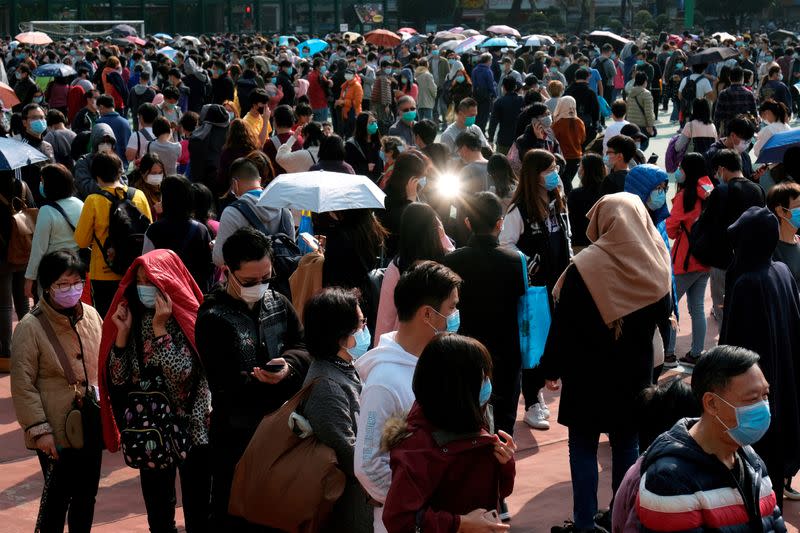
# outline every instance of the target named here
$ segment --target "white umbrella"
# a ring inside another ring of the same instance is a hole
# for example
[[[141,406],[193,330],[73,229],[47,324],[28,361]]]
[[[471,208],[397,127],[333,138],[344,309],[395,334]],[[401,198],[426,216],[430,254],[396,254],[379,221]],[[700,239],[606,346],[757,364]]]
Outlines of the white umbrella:
[[[479,31],[471,29],[467,29],[469,30],[464,30],[461,34],[467,37],[471,37],[481,35]]]
[[[178,42],[183,41],[188,42],[195,46],[199,46],[201,42],[197,37],[191,36],[182,36],[177,39]]]
[[[486,40],[488,40],[486,36],[479,35],[477,36],[473,36],[461,42],[455,47],[454,51],[459,54],[462,54],[474,50],[479,45]]]
[[[533,34],[529,37],[538,38],[543,44],[547,45],[551,45],[555,44],[555,40],[551,37],[546,35],[534,34]]]
[[[719,43],[723,43],[728,40],[732,41],[736,41],[736,37],[733,35],[729,33],[725,32],[717,32],[712,35],[712,38],[718,39]]]
[[[283,174],[274,179],[263,192],[257,205],[276,208],[287,208],[312,211],[316,213],[369,208],[383,209],[385,195],[377,185],[365,176],[323,171],[311,171],[299,173]]]
[[[460,45],[460,44],[465,41],[455,40],[449,40],[439,45],[439,50],[444,51],[448,51],[453,50]]]

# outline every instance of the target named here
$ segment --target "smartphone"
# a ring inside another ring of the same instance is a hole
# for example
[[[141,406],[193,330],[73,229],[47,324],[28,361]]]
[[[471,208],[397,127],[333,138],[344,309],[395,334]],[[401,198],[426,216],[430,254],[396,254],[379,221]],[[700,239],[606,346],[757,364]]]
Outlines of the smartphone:
[[[651,154],[648,160],[648,164],[656,164],[658,160],[659,156],[655,153],[651,153]]]
[[[493,523],[497,523],[497,524],[501,523],[501,521],[498,514],[496,510],[490,510],[483,514],[483,518],[488,522]]]
[[[308,232],[300,232],[300,236],[305,242],[312,250],[316,251],[320,248],[320,244],[319,240]]]
[[[270,373],[277,373],[281,371],[286,366],[282,364],[267,364],[262,367],[262,371],[263,370]]]

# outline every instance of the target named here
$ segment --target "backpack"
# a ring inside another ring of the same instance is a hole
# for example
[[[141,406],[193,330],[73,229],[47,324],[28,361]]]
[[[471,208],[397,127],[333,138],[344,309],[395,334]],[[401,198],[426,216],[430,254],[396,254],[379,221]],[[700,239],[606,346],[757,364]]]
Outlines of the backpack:
[[[285,296],[291,301],[292,299],[289,278],[295,271],[303,255],[299,247],[291,237],[283,233],[270,234],[267,229],[250,206],[240,198],[229,205],[238,210],[245,218],[251,226],[265,234],[271,241],[273,253],[272,263],[275,280],[272,284],[273,288]]]
[[[700,78],[692,79],[692,74],[686,78],[686,82],[680,94],[681,96],[681,101],[680,110],[685,121],[691,112],[693,102],[696,98],[697,82]]]
[[[702,264],[711,266],[721,269],[726,269],[729,265],[725,263],[731,256],[730,244],[726,232],[718,233],[719,229],[727,225],[716,220],[714,221],[704,208],[698,219],[693,225],[689,234],[689,253]],[[740,188],[728,186],[716,193],[720,194],[724,191],[728,193],[725,202],[725,206],[731,206],[733,197],[741,197]],[[726,220],[730,219],[726,208]],[[735,203],[741,205],[741,199]]]
[[[104,259],[109,268],[115,273],[121,275],[125,273],[136,258],[141,255],[143,246],[145,233],[151,222],[132,202],[136,189],[129,186],[123,197],[103,190],[99,193],[111,202],[109,210],[108,237],[104,243],[100,243],[95,234],[94,240],[100,247]]]
[[[57,202],[53,201],[48,201],[46,205],[47,205],[54,209],[62,216],[66,223],[74,234],[76,228],[69,219],[65,211]],[[88,248],[79,248],[78,253],[79,257],[86,267],[88,267],[90,263],[91,255],[91,248],[87,247]]]
[[[27,265],[31,253],[32,241],[39,209],[28,207],[24,199],[27,195],[28,188],[25,182],[20,181],[20,196],[13,196],[13,183],[12,187],[12,197],[10,201],[0,193],[0,202],[8,208],[11,216],[10,232],[8,242],[0,234],[0,245],[6,248],[6,263],[14,265]],[[16,209],[17,204],[22,207]]]

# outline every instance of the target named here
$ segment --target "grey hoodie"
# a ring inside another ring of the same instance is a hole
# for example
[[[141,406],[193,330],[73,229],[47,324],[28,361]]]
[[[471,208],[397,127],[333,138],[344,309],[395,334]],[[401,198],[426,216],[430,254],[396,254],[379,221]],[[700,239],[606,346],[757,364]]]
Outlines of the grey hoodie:
[[[116,144],[116,138],[112,129],[109,125],[102,123],[96,123],[93,127],[90,136],[90,140],[91,152],[82,156],[76,163],[74,173],[76,188],[81,199],[84,200],[89,194],[98,193],[100,189],[91,173],[91,166],[94,156],[97,152],[97,148],[104,138],[111,138]],[[128,183],[124,174],[120,180],[124,183]]]

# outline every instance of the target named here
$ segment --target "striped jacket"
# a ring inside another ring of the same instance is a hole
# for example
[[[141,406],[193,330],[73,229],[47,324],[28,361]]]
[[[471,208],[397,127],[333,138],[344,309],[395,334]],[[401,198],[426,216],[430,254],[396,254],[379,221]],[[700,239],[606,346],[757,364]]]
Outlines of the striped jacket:
[[[705,452],[689,434],[688,430],[698,420],[683,419],[653,443],[644,456],[636,505],[642,532],[709,532],[736,533],[771,532],[782,533],[787,531],[764,463],[750,446],[742,447],[738,453],[742,467],[746,471],[741,489],[734,473],[715,457]],[[749,506],[746,501],[756,503]]]

